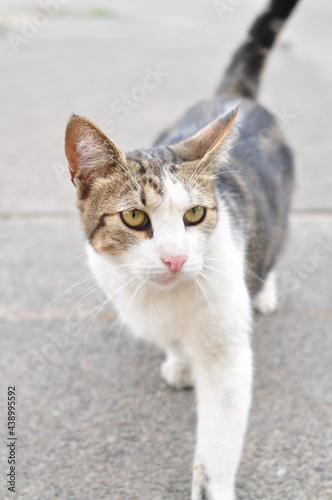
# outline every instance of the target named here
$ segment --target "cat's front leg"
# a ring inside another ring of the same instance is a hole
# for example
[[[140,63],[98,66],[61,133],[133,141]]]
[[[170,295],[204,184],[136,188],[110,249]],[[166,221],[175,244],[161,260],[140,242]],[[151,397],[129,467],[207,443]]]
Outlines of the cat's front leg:
[[[161,374],[162,378],[166,381],[168,385],[177,389],[182,389],[191,388],[193,385],[192,368],[189,359],[184,356],[180,349],[173,345],[171,346],[173,347],[167,346],[166,351],[166,360],[162,363],[161,368]]]
[[[249,341],[245,340],[240,343],[214,353],[206,353],[203,348],[197,355],[195,362],[195,376],[196,382],[198,419],[197,440],[192,491],[192,500],[234,500],[235,496],[234,489],[235,477],[240,458],[251,397],[252,357]]]

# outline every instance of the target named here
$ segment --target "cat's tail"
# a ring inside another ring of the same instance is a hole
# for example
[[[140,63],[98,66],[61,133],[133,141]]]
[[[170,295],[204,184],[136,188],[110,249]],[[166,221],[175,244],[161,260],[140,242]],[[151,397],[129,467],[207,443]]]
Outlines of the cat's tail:
[[[284,23],[299,0],[270,0],[269,4],[263,12],[256,20],[250,29],[246,40],[235,53],[220,85],[217,91],[218,95],[227,93],[234,94],[255,99],[257,95],[262,71],[269,52]]]

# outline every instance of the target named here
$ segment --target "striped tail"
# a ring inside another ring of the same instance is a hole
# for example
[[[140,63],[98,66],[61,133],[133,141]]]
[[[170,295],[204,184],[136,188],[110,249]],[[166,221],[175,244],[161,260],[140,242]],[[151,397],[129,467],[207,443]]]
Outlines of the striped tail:
[[[241,45],[234,55],[221,84],[217,91],[217,94],[234,94],[255,99],[257,95],[262,71],[269,52],[284,23],[299,0],[270,0],[269,5],[253,24],[248,34],[247,40]]]

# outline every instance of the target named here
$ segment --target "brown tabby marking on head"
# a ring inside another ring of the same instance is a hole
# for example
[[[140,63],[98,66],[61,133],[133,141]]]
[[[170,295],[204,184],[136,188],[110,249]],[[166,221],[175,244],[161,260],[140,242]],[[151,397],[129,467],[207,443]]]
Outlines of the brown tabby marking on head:
[[[123,171],[116,183],[113,178],[97,179],[91,188],[88,199],[78,201],[81,212],[81,216],[83,227],[88,237],[90,242],[98,252],[114,254],[120,252],[127,251],[131,248],[150,236],[149,231],[142,231],[132,230],[125,226],[121,219],[120,214],[122,211],[129,210],[134,208],[145,209],[141,199],[141,193],[131,179]]]
[[[123,171],[121,181],[115,182],[114,178],[99,179],[95,181],[90,191],[89,197],[79,202],[81,210],[83,226],[91,243],[98,252],[115,253],[128,250],[151,236],[151,231],[139,231],[131,229],[124,225],[120,217],[120,212],[135,208],[145,211],[149,217],[156,208],[160,207],[166,194],[165,183],[165,175],[169,176],[173,182],[180,182],[186,187],[190,178],[195,170],[198,162],[186,162],[179,166],[166,162],[163,155],[164,162],[160,165],[162,157],[159,150],[159,165],[158,158],[154,153],[154,163],[142,155],[138,158],[127,159],[127,163],[138,183],[142,188],[141,192]],[[200,186],[188,188],[191,200],[191,206],[203,205],[207,210],[205,219],[200,226],[201,230],[207,233],[211,233],[217,222],[218,215],[214,189],[208,174],[204,173],[195,183]],[[156,174],[159,168],[159,176]],[[154,182],[149,182],[150,178]]]
[[[217,205],[213,183],[214,171],[220,164],[227,138],[237,115],[237,108],[209,124],[194,136],[172,147],[168,146],[144,150],[136,150],[125,155],[100,129],[87,119],[75,116],[70,119],[66,130],[66,152],[73,181],[78,188],[78,207],[81,212],[82,224],[90,242],[98,252],[113,254],[126,251],[152,236],[153,226],[145,230],[136,230],[126,226],[120,217],[121,212],[134,209],[143,210],[151,220],[151,213],[162,205],[167,195],[166,184],[167,175],[174,183],[179,182],[187,189],[191,204],[187,209],[197,206],[206,207],[206,215],[199,228],[206,233],[211,233],[216,225],[218,217]]]
[[[100,220],[90,238],[90,242],[98,253],[112,254],[113,255],[122,252],[127,251],[132,247],[136,245],[141,241],[148,238],[149,236],[147,231],[131,231],[126,229],[120,218],[119,214],[105,214],[101,216]]]

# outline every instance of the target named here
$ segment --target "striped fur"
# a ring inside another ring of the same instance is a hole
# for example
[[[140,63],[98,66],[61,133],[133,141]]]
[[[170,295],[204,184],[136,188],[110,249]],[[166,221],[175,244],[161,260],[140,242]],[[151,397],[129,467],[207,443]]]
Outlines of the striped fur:
[[[262,14],[256,20],[249,31],[247,38],[236,52],[217,91],[217,95],[231,94],[256,99],[259,87],[261,75],[268,55],[284,23],[299,0],[271,0],[269,4]]]

